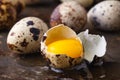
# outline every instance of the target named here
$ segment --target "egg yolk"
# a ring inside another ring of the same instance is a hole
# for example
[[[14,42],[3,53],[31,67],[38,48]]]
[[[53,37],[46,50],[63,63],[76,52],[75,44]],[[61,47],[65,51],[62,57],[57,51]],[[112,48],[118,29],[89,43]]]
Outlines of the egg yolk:
[[[47,45],[47,51],[50,52],[54,54],[66,54],[68,56],[72,58],[76,58],[84,56],[83,55],[83,47],[80,41],[76,39],[62,39],[64,40],[59,40],[54,42]]]

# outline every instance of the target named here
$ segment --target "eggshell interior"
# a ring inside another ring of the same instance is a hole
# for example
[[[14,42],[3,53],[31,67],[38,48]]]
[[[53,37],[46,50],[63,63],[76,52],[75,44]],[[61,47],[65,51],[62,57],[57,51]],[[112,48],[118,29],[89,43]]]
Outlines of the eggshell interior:
[[[78,36],[81,40],[83,44],[84,48],[84,58],[90,62],[92,62],[95,55],[99,57],[101,57],[105,55],[106,50],[106,46],[107,44],[105,39],[103,35],[102,37],[98,35],[87,34],[90,32],[87,30],[86,31],[79,33]]]
[[[59,25],[54,27],[48,30],[46,33],[47,39],[46,37],[45,44],[47,45],[55,41],[65,39],[73,38],[77,38],[77,36],[75,32],[73,30],[66,26],[62,24]]]

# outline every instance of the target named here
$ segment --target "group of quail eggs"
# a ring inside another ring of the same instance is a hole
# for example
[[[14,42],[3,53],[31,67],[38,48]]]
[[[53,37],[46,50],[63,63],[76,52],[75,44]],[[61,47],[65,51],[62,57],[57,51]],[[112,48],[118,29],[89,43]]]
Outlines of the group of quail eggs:
[[[39,2],[39,0],[33,0],[31,3],[31,0],[0,0],[0,30],[9,29],[7,30],[11,29],[11,28],[14,24],[15,23],[18,16],[22,11],[25,7],[27,5],[33,4]]]
[[[97,28],[106,31],[113,31],[120,30],[120,1],[116,0],[106,0],[99,2],[101,3],[94,4],[96,0],[95,1],[91,0],[61,0],[61,4],[58,5],[53,11],[50,18],[50,29],[48,29],[48,27],[46,23],[42,20],[36,17],[27,17],[22,19],[15,24],[12,28],[11,27],[11,26],[14,22],[16,18],[16,15],[21,11],[24,6],[24,2],[21,1],[23,0],[14,0],[16,1],[10,0],[1,0],[0,3],[0,29],[10,28],[12,29],[10,31],[7,38],[7,44],[10,50],[18,54],[24,54],[35,53],[41,50],[41,54],[46,58],[46,60],[50,62],[50,66],[57,68],[64,69],[72,67],[80,64],[83,59],[87,60],[90,64],[95,56],[100,57],[104,56],[106,51],[106,46],[107,44],[105,39],[104,36],[95,35],[89,34],[89,30],[83,31],[82,30],[88,23],[89,27],[92,27]],[[21,6],[17,6],[18,3]]]

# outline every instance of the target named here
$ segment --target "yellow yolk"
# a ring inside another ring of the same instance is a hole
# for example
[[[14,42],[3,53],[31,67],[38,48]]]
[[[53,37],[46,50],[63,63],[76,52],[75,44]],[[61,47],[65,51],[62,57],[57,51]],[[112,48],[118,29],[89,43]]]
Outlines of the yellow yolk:
[[[83,47],[80,41],[75,39],[66,39],[62,40],[59,40],[52,43],[47,46],[47,48],[48,46],[47,51],[55,54],[65,54],[70,57],[75,58],[84,56],[83,55]]]

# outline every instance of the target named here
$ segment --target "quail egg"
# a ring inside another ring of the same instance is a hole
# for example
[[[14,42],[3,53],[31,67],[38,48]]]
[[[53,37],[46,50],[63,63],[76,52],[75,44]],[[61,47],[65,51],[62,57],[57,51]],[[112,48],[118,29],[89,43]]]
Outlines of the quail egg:
[[[16,20],[16,11],[14,7],[13,7],[11,3],[8,3],[4,2],[1,0],[0,3],[0,30],[5,29],[10,29]]]
[[[90,7],[93,3],[94,0],[61,0],[62,2],[71,1],[75,1],[79,3],[84,7],[86,8]]]
[[[47,23],[44,23],[41,19],[34,17],[27,17],[25,18],[24,18],[17,22],[12,28],[9,33],[7,38],[7,42],[8,48],[12,51],[16,53],[21,54],[33,53],[39,51],[40,47],[39,44],[41,43],[39,43],[43,34],[48,30],[48,28],[46,24]]]
[[[93,59],[96,54],[98,57],[102,57],[105,54],[106,50],[106,41],[104,37],[103,36],[101,37],[98,35],[94,35],[88,34],[88,30],[87,30],[84,32],[79,33],[78,35],[70,28],[62,24],[60,24],[54,27],[49,29],[44,35],[41,41],[41,50],[43,55],[47,60],[48,61],[50,62],[50,66],[56,68],[64,69],[72,67],[77,65],[80,64],[83,59],[85,59],[89,61],[90,62],[92,62]]]
[[[78,33],[81,31],[81,30],[85,25],[87,21],[87,14],[85,9],[78,3],[74,1],[69,1],[71,2],[66,1],[68,2],[65,2],[57,6],[51,15],[50,21],[51,27],[53,27],[59,24],[63,24],[68,26]]]
[[[88,23],[95,27],[96,28],[103,30],[110,31],[120,30],[120,1],[110,0],[105,1],[101,2],[96,5],[89,11],[87,15],[88,17]]]
[[[24,9],[25,5],[26,4],[22,1],[24,0],[1,0],[4,2],[11,3],[14,7],[16,10],[18,14]]]

